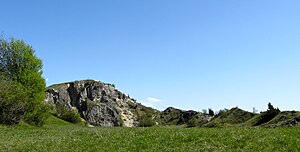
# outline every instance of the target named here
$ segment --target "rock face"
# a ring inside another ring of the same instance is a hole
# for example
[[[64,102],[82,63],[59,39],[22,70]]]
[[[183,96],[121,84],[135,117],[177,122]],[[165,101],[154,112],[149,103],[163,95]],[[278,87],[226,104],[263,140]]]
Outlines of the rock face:
[[[264,113],[256,114],[242,110],[237,107],[236,108],[220,110],[218,114],[213,116],[199,112],[191,110],[186,111],[170,107],[161,112],[152,108],[144,106],[115,88],[114,84],[105,83],[93,80],[82,80],[78,81],[59,84],[50,86],[46,89],[45,102],[53,106],[54,115],[67,121],[73,122],[68,118],[78,118],[80,122],[79,114],[89,125],[100,126],[114,126],[135,127],[139,126],[144,127],[155,125],[181,125],[189,127],[217,127],[240,126],[256,126],[261,120]],[[284,111],[274,116],[273,118],[259,125],[265,127],[273,127],[300,126],[300,112],[294,111]]]
[[[79,81],[58,84],[47,87],[46,91],[45,102],[53,106],[56,110],[56,114],[58,117],[62,115],[56,109],[63,109],[67,111],[78,111],[81,117],[90,124],[96,126],[122,126],[126,127],[149,126],[154,124],[163,125],[184,125],[192,120],[198,123],[208,122],[211,117],[192,110],[186,111],[170,107],[161,112],[152,108],[144,106],[125,94],[117,90],[113,84],[105,83],[93,80],[83,80]]]
[[[191,110],[186,111],[184,110],[177,109],[172,107],[168,107],[168,108],[161,112],[159,118],[162,125],[181,125],[189,123],[191,121],[193,121],[198,124],[203,124],[208,122],[212,117],[208,115],[203,114],[203,113]]]
[[[294,118],[285,124],[285,125],[292,126],[299,126],[300,122],[300,116],[298,116]]]
[[[113,84],[104,83],[99,81],[89,80],[81,80],[83,81],[78,81],[55,85],[48,87],[46,93],[45,102],[54,106],[58,105],[62,106],[67,109],[77,108],[82,118],[91,124],[97,126],[118,126],[133,127],[138,125],[138,118],[133,113],[129,106],[138,105],[135,100],[117,90]]]

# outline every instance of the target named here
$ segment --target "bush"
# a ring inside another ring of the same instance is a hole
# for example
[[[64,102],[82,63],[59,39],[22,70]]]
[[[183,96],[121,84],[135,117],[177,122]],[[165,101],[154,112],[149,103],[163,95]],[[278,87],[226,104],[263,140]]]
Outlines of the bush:
[[[24,117],[24,121],[28,123],[29,124],[34,125],[40,127],[44,125],[49,115],[48,110],[49,112],[49,108],[48,106],[43,104],[38,104],[40,105],[35,105],[33,109],[31,110],[33,111],[26,111]]]
[[[196,119],[194,118],[193,118],[186,123],[187,127],[196,127],[197,125]]]
[[[145,114],[141,116],[140,115],[139,122],[138,126],[141,127],[150,127],[155,125],[156,124],[154,120],[153,121],[152,116],[153,115]]]
[[[81,123],[81,117],[77,109],[73,108],[72,109],[68,109],[65,107],[61,105],[56,105],[56,112],[55,114],[57,117],[69,122],[77,124]]]
[[[27,94],[26,96],[26,91],[23,87],[23,86],[17,83],[9,81],[4,80],[2,76],[0,83],[0,123],[9,125],[18,124],[23,117],[23,116],[25,112],[25,106],[28,99]]]

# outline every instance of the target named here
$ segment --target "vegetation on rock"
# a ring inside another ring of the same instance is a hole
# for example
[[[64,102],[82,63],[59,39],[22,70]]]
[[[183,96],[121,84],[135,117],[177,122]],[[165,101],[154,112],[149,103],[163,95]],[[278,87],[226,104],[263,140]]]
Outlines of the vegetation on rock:
[[[268,124],[268,122],[277,122],[272,118],[277,118],[276,116],[280,114],[280,110],[274,108],[270,103],[268,110],[259,114],[245,111],[236,107],[229,110],[225,109],[220,110],[215,113],[212,109],[204,110],[204,113],[191,110],[181,110],[176,108],[170,107],[163,111],[159,111],[141,104],[115,89],[112,85],[101,82],[90,80],[83,80],[81,81],[64,83],[50,86],[46,91],[47,95],[46,102],[58,105],[58,104],[62,104],[66,109],[77,108],[82,118],[91,123],[91,119],[93,125],[106,126],[115,126],[138,127],[150,127],[155,125],[170,126],[179,125],[185,127],[233,127],[237,126],[242,127],[259,126],[269,127],[272,126],[276,127],[285,126],[297,126],[300,122],[297,118],[298,115],[285,114],[286,117],[282,117],[280,121],[281,125]],[[94,109],[94,112],[88,112]]]
[[[59,118],[60,118],[68,122],[69,122],[73,123],[78,124],[82,122],[80,114],[77,109],[73,108],[69,109],[64,107],[61,105],[56,105],[54,108],[55,112],[52,113]]]

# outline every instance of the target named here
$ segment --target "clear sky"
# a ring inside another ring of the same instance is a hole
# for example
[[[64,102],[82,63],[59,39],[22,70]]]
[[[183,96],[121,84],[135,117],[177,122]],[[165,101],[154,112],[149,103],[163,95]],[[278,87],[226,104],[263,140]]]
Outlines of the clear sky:
[[[42,59],[44,64],[44,76],[47,80],[47,85],[63,82],[84,79],[94,79],[115,84],[118,89],[137,99],[138,101],[162,110],[169,106],[185,109],[201,110],[207,108],[215,110],[237,106],[250,112],[254,106],[258,111],[266,110],[268,101],[283,110],[300,110],[300,4],[300,0],[183,0],[53,0],[2,0],[0,4],[0,32],[6,37],[13,37],[20,39],[33,46],[38,57]]]

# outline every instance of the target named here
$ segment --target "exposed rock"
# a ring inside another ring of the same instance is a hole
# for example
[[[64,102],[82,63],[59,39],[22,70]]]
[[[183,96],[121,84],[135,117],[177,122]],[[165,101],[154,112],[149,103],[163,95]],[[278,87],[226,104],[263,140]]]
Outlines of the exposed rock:
[[[284,124],[283,126],[300,126],[300,116],[298,116],[289,121]]]
[[[115,88],[114,84],[105,83],[93,80],[84,80],[78,81],[53,85],[47,88],[45,98],[45,102],[54,106],[53,114],[67,121],[75,123],[80,117],[86,121],[88,126],[114,126],[135,127],[139,126],[144,127],[155,125],[181,125],[189,127],[195,127],[199,126],[204,127],[219,127],[242,126],[255,126],[263,117],[265,113],[257,114],[245,111],[236,107],[229,110],[225,110],[214,116],[215,117],[192,110],[182,110],[170,107],[161,112],[152,108],[144,106]],[[300,112],[292,111],[285,111],[278,114],[271,119],[259,126],[268,127],[300,126]]]
[[[168,107],[168,108],[161,112],[160,117],[159,115],[160,123],[160,124],[165,125],[177,125],[180,118],[181,118],[182,114],[182,110],[171,107]]]
[[[149,107],[143,106],[142,104],[138,103],[127,95],[117,90],[113,84],[104,83],[99,81],[89,80],[84,80],[80,81],[71,82],[53,85],[47,88],[46,93],[45,102],[54,106],[55,107],[61,107],[67,110],[76,108],[80,114],[80,116],[92,126],[123,126],[127,127],[146,126],[151,126],[152,124],[165,125],[180,125],[185,124],[191,120],[198,122],[208,122],[211,117],[208,117],[199,112],[193,111],[192,110],[186,111],[170,107],[162,112]],[[140,124],[141,121],[144,124]]]
[[[300,126],[300,113],[296,111],[282,111],[274,118],[270,121],[262,125],[263,127],[270,128],[286,127],[295,126]]]
[[[178,124],[186,123],[190,120],[195,116],[200,113],[192,110],[187,110],[189,111],[182,111],[182,114],[178,122]]]
[[[118,126],[122,125],[126,127],[133,127],[138,124],[137,117],[131,111],[128,103],[132,106],[137,105],[136,101],[116,89],[113,84],[104,83],[99,81],[89,80],[81,80],[83,81],[78,81],[55,85],[48,87],[46,93],[45,102],[54,105],[61,105],[68,109],[76,107],[80,113],[81,117],[83,118],[92,125],[99,126]]]
[[[184,110],[177,109],[172,107],[168,107],[166,110],[162,111],[159,118],[160,120],[159,122],[163,125],[180,125],[185,124],[192,120],[196,123],[198,124],[202,123],[201,124],[207,123],[212,117],[208,115],[204,115],[203,113],[191,110],[186,111]]]

